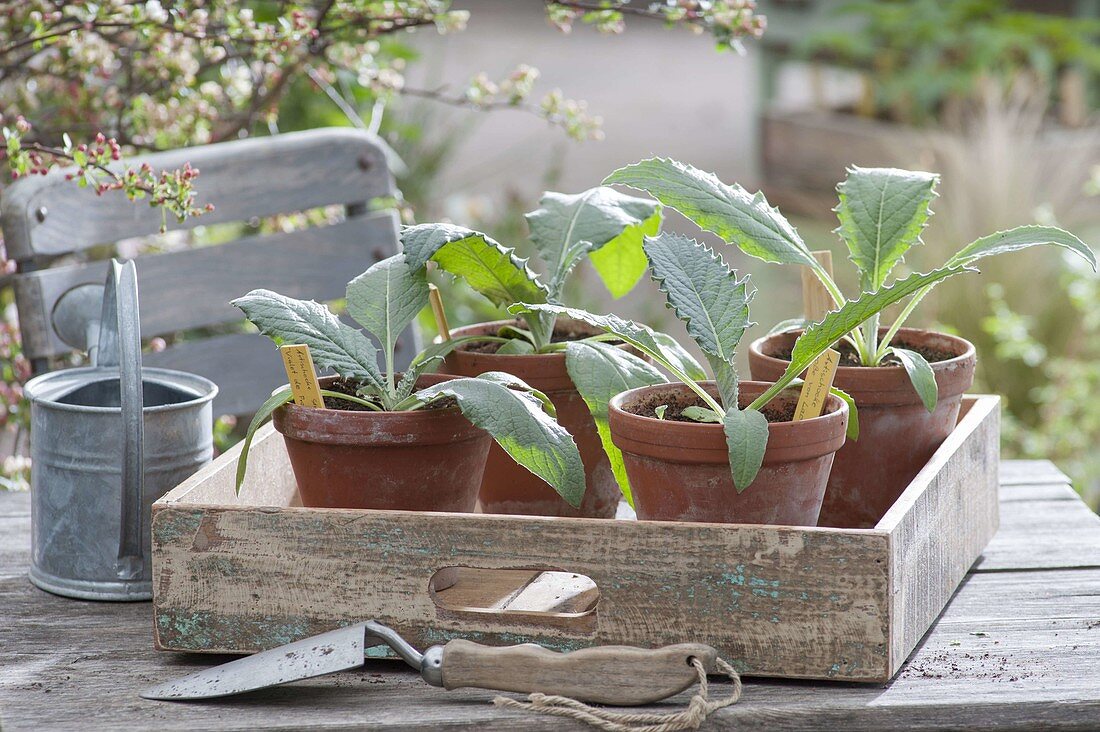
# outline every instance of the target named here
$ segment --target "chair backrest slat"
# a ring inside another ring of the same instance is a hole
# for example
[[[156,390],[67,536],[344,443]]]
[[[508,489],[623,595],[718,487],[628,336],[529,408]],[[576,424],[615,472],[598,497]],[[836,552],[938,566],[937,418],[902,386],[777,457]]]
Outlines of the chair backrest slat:
[[[395,190],[380,143],[370,134],[347,129],[327,129],[175,150],[130,161],[131,166],[147,160],[154,169],[173,169],[188,161],[202,172],[196,182],[200,202],[212,201],[215,212],[168,228],[241,221],[335,205],[344,207],[345,217],[336,223],[278,234],[245,236],[225,244],[137,257],[143,338],[215,326],[221,334],[203,338],[190,336],[163,351],[144,355],[145,364],[189,371],[209,377],[222,388],[214,406],[216,414],[245,414],[255,410],[275,387],[287,381],[277,354],[267,337],[224,331],[243,318],[228,301],[259,286],[294,297],[328,301],[342,298],[347,281],[377,261],[398,251],[398,221],[392,209],[373,212],[375,201],[394,197]],[[99,196],[64,179],[64,171],[18,181],[4,192],[0,212],[7,248],[19,265],[14,283],[24,350],[40,372],[54,359],[73,350],[59,338],[50,319],[58,300],[77,286],[103,283],[107,267],[105,260],[65,264],[65,258],[95,246],[157,233],[161,224],[160,212],[118,194]],[[418,338],[411,329],[399,342],[398,367],[403,367],[415,353]]]
[[[169,220],[170,228],[176,229],[256,218],[338,204],[355,204],[393,195],[394,191],[382,149],[371,135],[349,129],[324,129],[168,151],[127,162],[130,167],[147,161],[156,170],[172,170],[188,162],[201,171],[196,181],[198,203],[214,202],[216,209],[211,213],[179,223]],[[18,260],[80,251],[92,246],[160,232],[162,213],[140,201],[132,203],[122,194],[97,196],[90,188],[78,188],[60,172],[24,179],[5,191],[0,223],[4,230],[9,255]]]
[[[354,217],[332,225],[273,235],[245,237],[232,244],[143,256],[139,258],[138,282],[143,297],[141,319],[142,335],[147,338],[203,326],[221,325],[241,320],[241,312],[229,304],[230,300],[256,288],[272,289],[287,296],[325,301],[342,298],[349,278],[393,251],[398,224],[392,211],[369,216]],[[25,354],[30,358],[56,357],[71,352],[46,321],[58,299],[72,288],[84,284],[103,284],[108,263],[101,261],[28,272],[14,281],[20,311],[38,316],[22,324]]]

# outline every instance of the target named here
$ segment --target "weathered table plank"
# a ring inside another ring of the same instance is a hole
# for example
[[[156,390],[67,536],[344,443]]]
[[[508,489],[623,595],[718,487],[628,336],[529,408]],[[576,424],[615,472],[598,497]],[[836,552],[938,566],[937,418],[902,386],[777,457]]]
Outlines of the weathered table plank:
[[[1079,502],[1058,469],[1046,462],[1004,463],[1000,532],[898,677],[887,686],[748,680],[742,702],[713,716],[706,728],[748,730],[897,729],[1090,729],[1100,717],[1100,548],[1100,520]],[[176,704],[143,701],[135,693],[142,688],[221,659],[152,651],[150,605],[79,602],[51,596],[30,586],[25,576],[29,555],[29,502],[24,494],[0,494],[0,726],[5,730],[70,729],[149,729],[178,730],[408,728],[512,730],[584,729],[559,719],[525,716],[491,707],[489,691],[447,692],[425,686],[413,672],[393,662],[372,662],[363,669],[212,703]],[[726,693],[728,684],[713,684],[716,694]]]

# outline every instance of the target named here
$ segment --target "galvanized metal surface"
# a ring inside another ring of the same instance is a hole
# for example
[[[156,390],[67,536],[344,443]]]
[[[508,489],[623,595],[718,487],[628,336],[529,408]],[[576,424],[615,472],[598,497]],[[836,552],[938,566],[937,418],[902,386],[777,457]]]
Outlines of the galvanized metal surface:
[[[151,503],[212,458],[211,404],[218,387],[200,376],[164,369],[141,369],[136,270],[132,262],[122,265],[113,261],[97,314],[86,291],[55,313],[57,331],[77,341],[72,345],[88,348],[94,366],[44,374],[28,382],[24,391],[31,404],[32,436],[32,581],[44,590],[76,598],[107,600],[146,600],[151,598],[150,521]]]

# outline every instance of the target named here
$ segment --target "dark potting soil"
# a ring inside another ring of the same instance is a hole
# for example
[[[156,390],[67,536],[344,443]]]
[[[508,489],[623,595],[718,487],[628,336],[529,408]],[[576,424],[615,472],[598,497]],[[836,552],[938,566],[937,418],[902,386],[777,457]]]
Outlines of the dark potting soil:
[[[917,352],[930,363],[940,362],[956,358],[959,354],[947,350],[934,348],[924,345],[916,345],[908,342],[903,339],[895,338],[891,344],[900,348]],[[849,367],[862,367],[856,350],[850,343],[844,341],[835,346],[841,356],[839,365]],[[777,349],[767,355],[783,360],[790,361],[793,347],[793,346]],[[880,366],[902,366],[901,362],[896,357],[891,355],[884,359]]]
[[[599,333],[599,331],[581,323],[557,322],[550,342],[569,342],[581,340]],[[499,342],[491,341],[474,341],[459,347],[459,350],[484,354],[495,354],[504,344]],[[526,324],[518,320],[511,324],[518,328],[526,329]],[[606,341],[613,345],[618,345],[619,341]],[[510,337],[506,335],[502,337]]]
[[[640,416],[657,419],[656,409],[661,406],[667,406],[663,419],[669,421],[697,423],[693,420],[684,417],[682,412],[690,406],[706,407],[707,405],[698,397],[683,397],[678,399],[655,395],[651,395],[640,401],[625,407],[625,411]],[[788,422],[792,420],[797,405],[796,401],[789,399],[777,399],[765,406],[761,411],[769,423]]]
[[[341,411],[376,411],[357,403],[337,398],[325,396],[323,397],[326,408]],[[327,386],[326,390],[358,397],[357,390],[362,385],[355,381],[347,379],[339,379]],[[431,404],[425,408],[429,409],[446,408],[453,405],[453,400],[447,399]]]

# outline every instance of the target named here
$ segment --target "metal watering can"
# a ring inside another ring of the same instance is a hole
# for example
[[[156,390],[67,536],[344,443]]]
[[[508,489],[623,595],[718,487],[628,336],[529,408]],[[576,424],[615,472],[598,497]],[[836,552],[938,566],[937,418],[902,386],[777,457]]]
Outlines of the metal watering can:
[[[140,337],[136,271],[133,262],[112,262],[105,286],[86,285],[74,288],[59,300],[52,316],[54,328],[66,343],[89,351],[92,367],[62,370],[38,376],[26,384],[24,393],[31,403],[32,583],[58,595],[95,600],[147,600],[152,598],[150,504],[212,459],[212,401],[219,388],[204,377],[173,370],[141,367]]]

